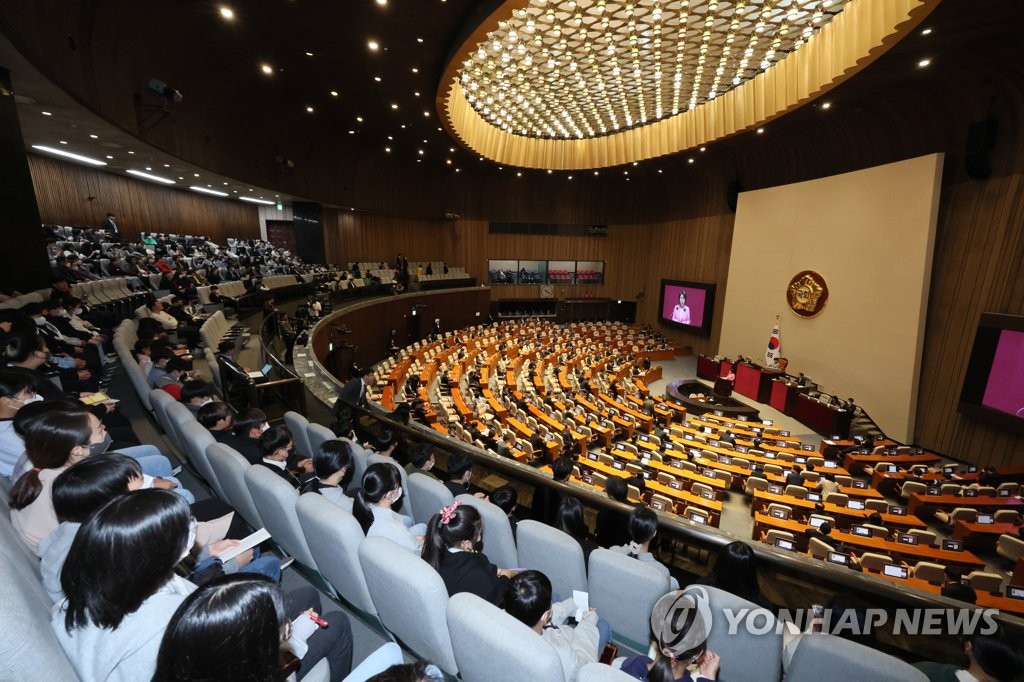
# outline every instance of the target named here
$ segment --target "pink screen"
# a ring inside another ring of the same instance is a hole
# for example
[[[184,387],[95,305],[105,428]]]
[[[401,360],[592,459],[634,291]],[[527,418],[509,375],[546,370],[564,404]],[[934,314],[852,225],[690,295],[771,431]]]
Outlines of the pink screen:
[[[1024,416],[1024,363],[1024,332],[1003,330],[1000,335],[982,402],[983,405],[1015,415],[1021,410],[1020,416]]]
[[[664,319],[697,327],[703,326],[703,315],[705,304],[706,291],[698,288],[672,285],[666,285],[665,288],[663,308],[661,314]],[[686,296],[685,306],[689,309],[689,322],[680,321],[681,315],[677,315],[675,320],[673,316],[681,292],[685,292]]]

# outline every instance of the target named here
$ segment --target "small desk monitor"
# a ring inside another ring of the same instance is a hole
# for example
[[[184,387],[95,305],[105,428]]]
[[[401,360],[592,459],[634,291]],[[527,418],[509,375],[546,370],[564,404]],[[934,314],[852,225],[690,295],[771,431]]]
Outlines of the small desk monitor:
[[[903,579],[908,578],[908,569],[904,566],[898,564],[886,563],[883,567],[883,575],[896,578]]]
[[[829,551],[827,557],[827,562],[845,566],[849,566],[849,555],[841,552]]]
[[[795,544],[793,541],[783,538],[775,538],[775,545],[777,548],[791,551],[795,551]],[[1017,588],[1022,590],[1024,592],[1024,588]]]

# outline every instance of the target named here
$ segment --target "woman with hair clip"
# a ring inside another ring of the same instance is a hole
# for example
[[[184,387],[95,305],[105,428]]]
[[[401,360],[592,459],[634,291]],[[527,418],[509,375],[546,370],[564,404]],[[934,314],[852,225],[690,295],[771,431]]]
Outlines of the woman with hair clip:
[[[316,493],[321,495],[350,514],[353,510],[354,500],[343,492],[350,481],[353,473],[351,448],[347,442],[339,439],[324,441],[313,456],[314,478],[310,479],[301,490],[301,494]]]
[[[584,518],[584,509],[580,501],[576,497],[567,496],[563,500],[557,514],[555,527],[569,535],[580,545],[584,555],[585,564],[589,561],[589,557],[592,551],[598,547],[594,541]]]
[[[670,587],[675,591],[679,586],[677,579],[671,576],[669,569],[663,564],[658,561],[650,551],[650,545],[657,533],[657,516],[650,508],[643,506],[637,506],[629,515],[629,529],[631,540],[627,545],[617,546],[608,549],[627,555],[654,567],[670,578]]]
[[[647,682],[710,682],[716,679],[721,661],[717,653],[705,649],[711,622],[711,612],[702,590],[694,593],[672,591],[658,600],[651,612],[650,623],[656,650],[654,660],[644,656],[629,657],[622,662],[621,670],[635,678]]]
[[[361,489],[357,492],[353,506],[353,514],[368,537],[375,536],[387,538],[405,549],[418,554],[424,546],[424,535],[427,529],[424,524],[411,525],[411,520],[393,510],[393,506],[401,499],[403,493],[400,474],[396,464],[378,462],[369,466],[363,476]]]
[[[186,598],[172,616],[163,635],[158,654],[153,682],[201,682],[210,680],[260,682],[274,682],[281,679],[282,640],[286,640],[291,623],[286,618],[280,587],[264,578],[238,575],[220,578],[197,590]]]
[[[482,552],[482,520],[477,510],[456,500],[431,518],[427,528],[427,538],[422,551],[422,558],[440,573],[450,595],[462,592],[472,593],[496,605],[501,602],[510,585],[509,580],[516,575],[514,570],[493,566]]]

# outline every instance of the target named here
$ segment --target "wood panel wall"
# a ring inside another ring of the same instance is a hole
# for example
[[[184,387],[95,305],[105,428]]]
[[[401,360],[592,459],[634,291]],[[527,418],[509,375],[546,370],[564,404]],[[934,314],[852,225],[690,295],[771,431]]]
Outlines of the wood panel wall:
[[[109,212],[116,214],[123,238],[134,239],[143,231],[204,235],[217,243],[224,243],[227,237],[259,239],[260,225],[256,206],[161,186],[36,155],[30,153],[28,157],[42,223],[82,226],[98,226]]]

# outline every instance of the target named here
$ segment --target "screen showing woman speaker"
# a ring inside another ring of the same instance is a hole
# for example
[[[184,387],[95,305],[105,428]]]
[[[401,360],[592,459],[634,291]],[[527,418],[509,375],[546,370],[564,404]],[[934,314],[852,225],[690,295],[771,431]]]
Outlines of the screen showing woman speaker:
[[[662,280],[660,294],[660,319],[663,324],[707,336],[710,334],[714,302],[715,284],[672,280]]]

